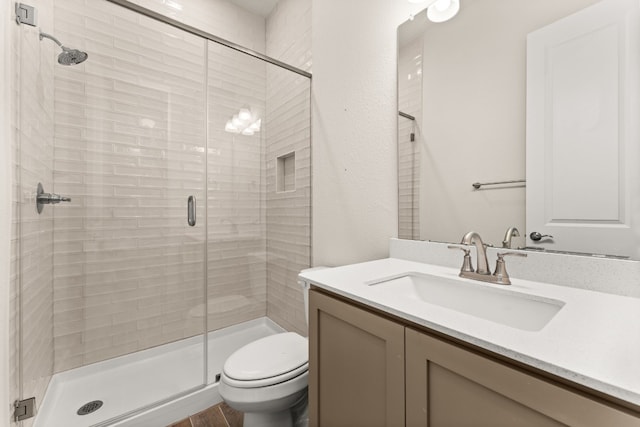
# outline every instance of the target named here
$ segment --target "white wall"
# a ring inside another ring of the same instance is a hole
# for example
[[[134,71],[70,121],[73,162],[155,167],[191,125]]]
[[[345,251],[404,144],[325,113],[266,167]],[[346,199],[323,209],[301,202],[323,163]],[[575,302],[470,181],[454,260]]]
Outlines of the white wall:
[[[312,111],[313,204],[313,264],[334,266],[388,256],[388,238],[397,236],[397,170],[396,31],[399,24],[408,18],[410,6],[406,0],[314,0],[312,18],[313,76]]]
[[[10,230],[11,220],[10,215],[11,199],[11,175],[10,112],[11,105],[10,101],[11,61],[9,61],[11,48],[10,39],[13,3],[8,0],[0,0],[0,58],[3,58],[0,68],[0,201],[0,253],[0,425],[7,423],[11,415],[8,403],[12,397],[9,392],[9,333],[9,291],[10,251]]]

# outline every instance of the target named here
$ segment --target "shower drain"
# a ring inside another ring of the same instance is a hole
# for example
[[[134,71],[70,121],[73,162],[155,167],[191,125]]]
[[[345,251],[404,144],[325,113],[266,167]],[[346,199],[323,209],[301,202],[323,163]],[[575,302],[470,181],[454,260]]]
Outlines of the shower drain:
[[[96,411],[103,405],[103,401],[97,400],[89,402],[88,402],[78,409],[77,414],[80,415],[86,415],[92,413]]]

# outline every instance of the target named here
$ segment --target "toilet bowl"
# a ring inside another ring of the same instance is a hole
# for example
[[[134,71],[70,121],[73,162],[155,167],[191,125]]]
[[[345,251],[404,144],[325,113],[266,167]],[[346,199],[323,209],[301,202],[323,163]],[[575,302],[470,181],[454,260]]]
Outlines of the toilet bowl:
[[[269,336],[250,343],[233,353],[225,362],[219,385],[219,392],[224,401],[233,408],[244,413],[244,427],[289,427],[293,426],[292,409],[306,402],[308,379],[308,340],[295,332],[286,332]],[[305,313],[308,321],[308,283],[299,282],[304,292]]]
[[[231,355],[225,362],[219,386],[220,394],[227,404],[233,408],[244,413],[244,427],[261,426],[285,427],[292,426],[291,407],[305,397],[308,381],[308,347],[306,338],[292,332],[286,332],[269,336],[248,344]]]

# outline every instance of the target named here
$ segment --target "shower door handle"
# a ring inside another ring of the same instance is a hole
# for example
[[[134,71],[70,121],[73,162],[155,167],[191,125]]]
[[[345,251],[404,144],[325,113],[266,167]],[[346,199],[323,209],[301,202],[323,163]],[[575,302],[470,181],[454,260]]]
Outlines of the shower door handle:
[[[192,227],[196,225],[196,201],[195,197],[192,195],[188,197],[187,208],[187,220],[188,224]]]

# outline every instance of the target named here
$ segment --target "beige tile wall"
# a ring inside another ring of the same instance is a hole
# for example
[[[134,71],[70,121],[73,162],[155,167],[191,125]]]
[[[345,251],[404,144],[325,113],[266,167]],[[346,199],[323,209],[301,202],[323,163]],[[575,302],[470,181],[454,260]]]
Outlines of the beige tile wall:
[[[89,51],[89,61],[74,67],[57,67],[55,71],[56,86],[55,171],[56,192],[72,196],[73,204],[57,209],[55,220],[54,323],[56,372],[140,350],[203,332],[202,314],[204,295],[204,203],[198,204],[197,214],[201,221],[196,227],[188,227],[186,219],[186,202],[189,195],[205,201],[205,41],[104,1],[56,2],[56,34],[68,44]]]
[[[243,107],[250,107],[255,119],[261,118],[265,122],[266,63],[214,43],[209,43],[209,119],[208,148],[208,292],[209,331],[266,315],[266,260],[265,188],[263,155],[264,147],[264,129],[252,136],[229,133],[224,130],[226,122]]]
[[[311,206],[310,83],[309,79],[276,67],[267,68],[267,147],[266,151],[267,195],[267,315],[283,327],[307,335],[301,288],[296,283],[299,271],[310,266]],[[281,0],[267,20],[267,54],[304,70],[311,71],[311,0]],[[295,187],[293,191],[277,192],[277,158],[295,152]]]
[[[400,48],[398,60],[398,98],[399,110],[416,117],[415,122],[398,115],[398,179],[399,191],[398,195],[399,211],[399,238],[406,239],[420,239],[420,159],[421,147],[424,142],[421,136],[420,125],[422,118],[422,38],[417,39]],[[415,142],[410,139],[411,133],[415,133]]]
[[[159,28],[158,24],[138,22],[134,14],[105,3],[81,2],[69,10],[60,4],[57,33],[90,52],[90,61],[75,69],[61,70],[56,76],[56,118],[60,124],[56,130],[56,178],[62,191],[79,195],[77,207],[56,218],[56,229],[64,238],[56,240],[56,370],[64,370],[194,334],[202,324],[203,301],[197,285],[203,267],[198,264],[200,234],[193,236],[194,245],[179,242],[177,247],[166,242],[167,237],[178,238],[183,219],[181,186],[193,186],[202,191],[203,166],[198,162],[199,145],[186,146],[202,138],[190,130],[203,129],[197,111],[186,107],[204,108],[204,102],[197,98],[196,77],[183,84],[172,79],[197,69],[198,48],[173,45],[163,53],[150,32]],[[223,132],[226,120],[247,104],[257,116],[263,116],[263,127],[269,120],[265,105],[267,64],[211,42],[208,47],[208,228],[207,267],[209,331],[265,315],[267,291],[265,134],[266,128],[252,137]],[[278,130],[306,140],[307,148],[298,157],[308,172],[298,174],[298,181],[309,180],[308,120],[308,81],[283,80],[275,74],[277,93],[306,84],[307,99],[292,91],[292,103],[281,105],[280,120],[291,121],[284,116],[301,113],[306,124]],[[164,138],[170,126],[162,124],[167,102],[159,89],[149,86],[155,75],[153,70],[161,70],[169,81],[180,86],[175,108],[180,111],[180,123],[171,122],[171,139]],[[141,118],[154,120],[161,134],[138,130]],[[293,259],[288,280],[295,285],[295,274],[309,262]],[[291,258],[304,256],[303,242],[296,236]],[[152,200],[168,196],[179,201],[160,206]],[[175,255],[186,252],[179,263],[172,264],[164,254]],[[170,142],[161,156],[152,141]],[[204,10],[201,15],[187,12],[185,20],[200,18],[214,12]],[[282,136],[275,136],[275,146],[282,151]],[[136,73],[143,72],[146,82],[138,81]],[[162,299],[162,295],[170,295],[174,305]],[[250,19],[235,24],[254,25]],[[167,265],[180,271],[166,272]],[[301,312],[298,294],[295,307]],[[307,102],[301,109],[295,102]],[[212,2],[213,9],[222,2]],[[163,218],[154,217],[161,211]]]
[[[265,53],[265,19],[238,6],[227,0],[176,0],[172,1],[162,0],[132,0],[132,2],[186,24],[210,33],[216,36],[261,53]]]
[[[312,4],[311,0],[280,0],[266,21],[266,51],[268,55],[301,69],[310,72],[312,67],[311,34],[311,22]]]

